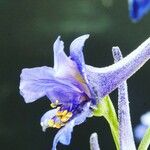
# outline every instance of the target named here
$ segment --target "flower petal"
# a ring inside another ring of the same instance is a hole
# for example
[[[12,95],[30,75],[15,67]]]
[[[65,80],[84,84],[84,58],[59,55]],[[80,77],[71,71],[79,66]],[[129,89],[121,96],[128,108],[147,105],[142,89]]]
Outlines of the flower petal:
[[[148,14],[148,12],[150,9],[150,1],[148,0],[128,0],[129,6],[129,10],[131,19],[136,22],[137,21],[139,21],[147,12]]]
[[[91,112],[89,108],[90,104],[91,103],[87,103],[83,108],[83,109],[82,113],[77,116],[66,124],[63,128],[59,130],[57,134],[56,134],[53,142],[53,146],[52,150],[56,150],[56,147],[58,143],[59,142],[65,145],[69,145],[70,143],[71,138],[71,134],[73,130],[73,127],[76,125],[78,125],[84,122],[87,117],[91,116]]]
[[[143,138],[145,133],[148,128],[149,127],[142,124],[140,124],[136,126],[134,130],[135,138],[139,141]]]
[[[54,64],[55,76],[60,77],[74,77],[78,72],[78,70],[75,63],[68,57],[67,56],[64,51],[64,45],[63,41],[60,40],[60,35],[56,40],[53,46],[54,52]]]
[[[150,127],[150,111],[146,112],[146,113],[142,115],[140,119],[142,124],[146,126]]]
[[[59,39],[61,38],[59,35],[58,37],[54,43],[53,47],[54,53],[54,69],[57,73],[58,69],[59,71],[63,70],[62,67],[64,68],[66,66],[63,64],[69,63],[69,59],[64,52],[64,42]]]
[[[78,67],[78,68],[82,74],[83,71],[82,68],[83,70],[83,65],[85,65],[84,59],[83,52],[82,52],[85,41],[86,40],[89,38],[89,34],[88,34],[81,36],[77,38],[71,43],[70,48],[70,53],[71,59],[75,61]]]
[[[78,82],[78,86],[80,83],[81,88],[86,91],[87,95],[89,95],[89,92],[86,86],[85,87],[85,82],[82,76],[82,74],[79,70],[78,66],[76,65],[78,65],[76,61],[72,60],[68,57],[67,56],[64,51],[64,47],[63,43],[60,39],[60,35],[55,42],[53,47],[54,51],[54,64],[55,76],[59,78],[59,77],[65,79],[72,80],[73,83]],[[89,37],[87,36],[89,35],[86,35],[82,37],[82,40],[80,38],[77,39],[80,39],[81,45],[80,43],[79,45],[79,40],[76,40],[73,42],[71,47],[72,47],[77,48],[77,46],[79,46],[79,49],[83,47],[83,44],[81,44],[84,43],[83,39],[84,40]],[[76,47],[75,47],[75,43],[76,43]],[[77,44],[78,41],[78,45]]]
[[[87,34],[82,36],[81,36],[77,38],[71,43],[70,48],[70,56],[73,61],[75,61],[80,72],[84,78],[84,79],[86,82],[86,84],[89,90],[90,91],[86,93],[91,93],[90,94],[91,96],[89,97],[91,97],[95,97],[95,93],[93,92],[93,88],[92,88],[90,83],[88,81],[85,69],[85,63],[83,53],[83,48],[85,41],[89,38],[89,34]],[[92,101],[95,106],[95,102],[96,103],[94,98],[92,100]],[[90,95],[88,94],[86,94],[88,95]]]
[[[20,88],[19,86],[20,92],[20,93],[24,98],[26,102],[27,103],[28,103],[32,102],[45,95],[45,87],[47,79],[52,79],[53,77],[54,72],[53,72],[52,68],[44,66],[45,67],[38,67],[29,69],[27,68],[22,70],[22,72],[20,76],[21,79],[20,84]]]
[[[110,66],[102,68],[98,68],[86,65],[86,70],[87,78],[91,86],[97,91],[97,95],[99,100],[110,93],[119,86],[122,82],[126,80],[130,77],[144,65],[150,58],[150,38],[149,38],[135,50],[127,56],[118,62]]]
[[[28,69],[23,69],[21,74],[20,89],[20,93],[24,98],[26,103],[29,103],[34,101],[46,95],[49,97],[52,102],[57,99],[61,101],[61,102],[65,101],[65,103],[71,101],[75,100],[74,96],[75,98],[76,96],[76,101],[78,97],[79,98],[82,92],[80,89],[71,83],[71,80],[63,79],[57,79],[54,75],[52,68],[48,67],[38,67],[34,68]]]

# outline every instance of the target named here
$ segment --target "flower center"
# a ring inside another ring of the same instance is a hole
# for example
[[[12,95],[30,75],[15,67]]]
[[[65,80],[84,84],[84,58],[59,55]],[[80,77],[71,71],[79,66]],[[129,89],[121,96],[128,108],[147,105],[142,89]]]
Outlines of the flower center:
[[[52,108],[56,108],[57,110],[56,117],[55,115],[52,119],[48,120],[48,123],[49,127],[58,128],[60,128],[66,124],[66,123],[72,116],[73,115],[72,112],[68,111],[67,109],[63,110],[61,107],[61,105],[60,105],[58,100],[57,99],[55,103],[51,103],[50,105]]]

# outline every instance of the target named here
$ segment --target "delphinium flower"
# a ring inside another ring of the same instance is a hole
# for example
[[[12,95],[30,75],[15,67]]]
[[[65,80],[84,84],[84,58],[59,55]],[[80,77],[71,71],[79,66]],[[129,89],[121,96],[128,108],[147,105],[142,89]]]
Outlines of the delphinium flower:
[[[147,129],[150,128],[150,112],[146,112],[148,113],[143,114],[140,119],[140,121],[141,123],[135,127],[134,132],[136,139],[139,141],[142,139]]]
[[[142,17],[150,11],[150,0],[128,0],[129,9],[130,17],[134,22],[135,22],[139,21]]]
[[[34,102],[36,100],[46,95],[50,101],[52,109],[45,113],[41,119],[41,125],[44,132],[48,127],[57,128],[61,128],[55,136],[52,149],[55,150],[58,142],[67,145],[70,143],[71,137],[71,132],[73,131],[73,127],[82,123],[86,120],[86,118],[92,116],[92,112],[96,107],[101,100],[103,98],[119,86],[122,82],[126,80],[136,72],[150,57],[150,38],[146,41],[140,46],[130,54],[123,59],[116,63],[110,66],[102,68],[98,68],[90,66],[85,64],[83,55],[82,51],[85,40],[90,36],[88,35],[83,35],[72,42],[70,46],[70,56],[68,57],[64,52],[64,47],[63,43],[60,39],[60,37],[58,37],[53,46],[54,52],[54,68],[43,66],[45,67],[38,67],[29,69],[27,68],[22,70],[21,76],[20,87],[20,94],[23,96],[26,103]]]

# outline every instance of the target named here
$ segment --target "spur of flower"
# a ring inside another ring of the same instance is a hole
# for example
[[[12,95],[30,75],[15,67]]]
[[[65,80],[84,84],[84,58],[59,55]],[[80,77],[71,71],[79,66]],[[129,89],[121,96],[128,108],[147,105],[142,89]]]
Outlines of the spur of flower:
[[[53,46],[54,54],[54,66],[53,68],[45,66],[41,67],[37,67],[29,69],[27,68],[23,69],[21,74],[20,89],[20,94],[23,96],[26,103],[34,102],[36,100],[44,96],[47,96],[51,103],[51,106],[53,109],[46,112],[41,119],[41,125],[44,132],[48,127],[57,128],[61,128],[55,136],[52,149],[55,150],[58,142],[66,145],[70,144],[71,136],[71,132],[73,131],[73,127],[82,123],[86,120],[87,117],[91,117],[93,115],[93,111],[101,100],[103,98],[119,86],[122,82],[126,80],[138,70],[150,57],[150,46],[148,43],[150,39],[144,42],[143,44],[130,54],[118,62],[114,64],[107,67],[102,68],[98,68],[90,66],[85,64],[84,58],[82,50],[84,45],[85,40],[88,39],[89,35],[84,35],[79,37],[72,42],[70,46],[70,55],[69,57],[65,54],[63,41],[60,40],[60,36],[57,38]]]

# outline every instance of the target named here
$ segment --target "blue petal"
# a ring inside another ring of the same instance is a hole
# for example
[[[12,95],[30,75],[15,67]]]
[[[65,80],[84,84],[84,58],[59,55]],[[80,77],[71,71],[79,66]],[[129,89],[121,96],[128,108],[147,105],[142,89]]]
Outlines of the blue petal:
[[[79,75],[79,72],[75,63],[76,62],[74,62],[68,57],[67,56],[64,51],[64,47],[63,43],[60,39],[60,35],[56,40],[53,46],[54,52],[54,64],[55,76],[60,77],[69,78],[67,77],[74,78],[78,73]]]
[[[79,98],[82,93],[79,88],[72,84],[73,81],[72,80],[58,79],[54,76],[54,72],[53,72],[52,68],[48,67],[36,67],[38,68],[24,69],[23,69],[21,74],[20,89],[20,93],[24,98],[26,103],[29,103],[34,101],[46,95],[53,101],[57,99],[61,101],[61,102],[65,101],[65,103],[71,101],[75,100],[74,97],[76,97],[76,100]]]
[[[42,117],[40,123],[42,127],[42,130],[45,131],[48,127],[48,120],[52,119],[56,114],[56,112],[59,110],[55,109],[54,109],[47,111]]]
[[[139,21],[147,12],[148,14],[148,12],[150,9],[150,0],[129,0],[129,6],[130,16],[132,20],[136,22],[137,21]]]
[[[91,96],[89,97],[95,97],[95,93],[93,91],[93,87],[91,87],[91,85],[88,80],[87,77],[87,75],[85,69],[85,63],[83,53],[83,48],[85,41],[89,38],[89,34],[87,34],[82,36],[81,36],[77,38],[71,43],[70,48],[70,56],[72,60],[76,62],[77,65],[80,72],[84,78],[88,87],[88,89],[90,90],[90,94]],[[92,98],[93,105],[94,104],[96,103],[94,98]],[[88,93],[87,95],[89,95]]]
[[[68,80],[72,80],[72,84],[75,84],[73,83],[78,82],[78,87],[79,85],[81,90],[82,89],[89,97],[89,92],[87,88],[87,86],[85,86],[85,82],[83,78],[83,74],[80,71],[78,65],[78,61],[72,59],[72,60],[68,57],[67,56],[64,51],[64,47],[63,43],[60,39],[60,35],[55,42],[53,47],[54,51],[54,64],[55,76],[59,78],[63,78]],[[70,47],[71,47],[71,51],[74,57],[76,57],[74,51],[76,50],[78,53],[79,55],[79,50],[82,50],[83,45],[85,40],[87,39],[89,35],[86,35],[82,36],[73,41]],[[78,59],[78,56],[77,57]]]
[[[84,59],[83,52],[82,52],[85,41],[85,39],[86,41],[89,37],[88,33],[87,35],[84,35],[77,38],[71,43],[70,48],[70,53],[71,59],[75,61],[77,65],[79,70],[80,70],[81,73],[83,73],[83,69],[82,71],[84,65],[85,65]]]
[[[21,78],[20,85],[19,90],[20,88],[20,93],[24,98],[27,103],[32,102],[45,95],[45,87],[47,87],[46,84],[47,79],[53,79],[53,75],[54,73],[52,69],[52,68],[44,66],[45,67],[38,67],[30,69],[23,69],[20,77]]]
[[[134,130],[134,133],[137,140],[140,141],[143,137],[148,127],[149,126],[146,126],[142,124],[138,125],[137,125]]]
[[[83,108],[83,112],[77,116],[65,125],[65,127],[64,127],[58,131],[58,132],[55,137],[53,142],[53,146],[52,150],[56,150],[56,147],[58,143],[59,142],[65,145],[69,145],[70,143],[71,138],[71,134],[73,130],[73,127],[76,125],[78,125],[84,122],[87,117],[91,116],[91,112],[89,108],[90,104],[91,103],[87,103]]]
[[[142,124],[146,126],[150,127],[150,111],[146,112],[146,113],[142,115],[140,119]]]
[[[54,67],[55,71],[60,71],[64,69],[61,69],[65,67],[65,65],[63,64],[69,63],[69,59],[64,52],[64,42],[60,40],[60,36],[59,36],[54,43],[53,47],[54,53]]]

